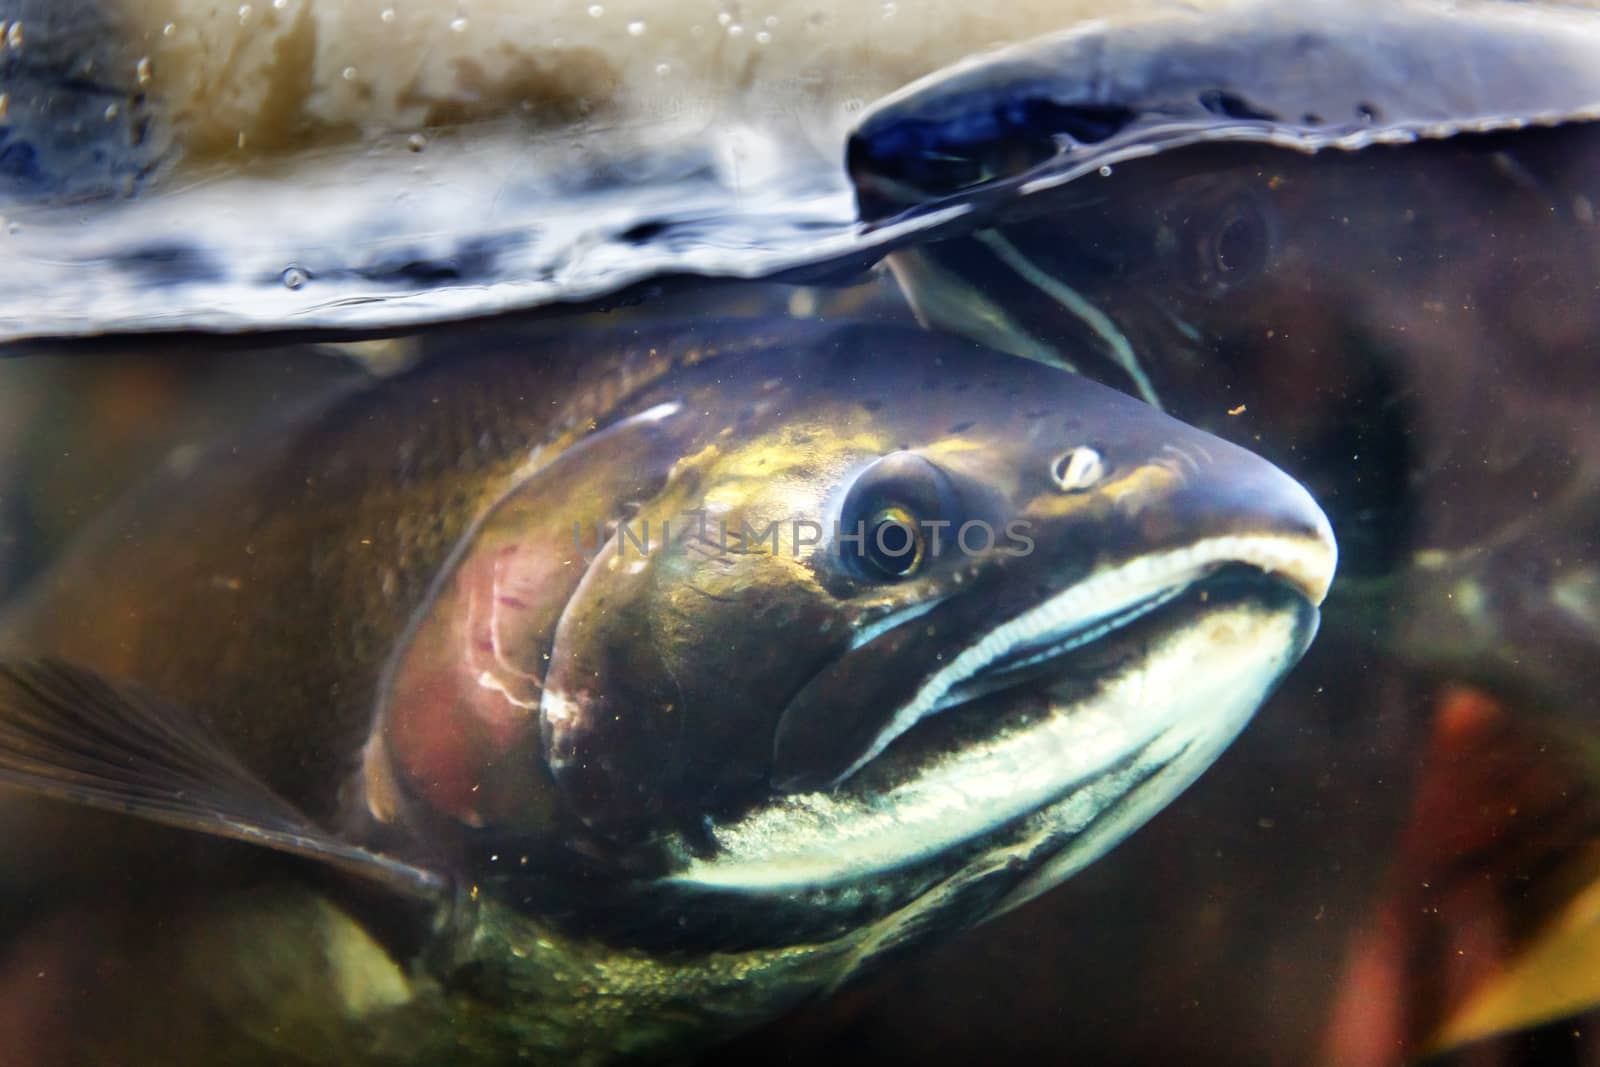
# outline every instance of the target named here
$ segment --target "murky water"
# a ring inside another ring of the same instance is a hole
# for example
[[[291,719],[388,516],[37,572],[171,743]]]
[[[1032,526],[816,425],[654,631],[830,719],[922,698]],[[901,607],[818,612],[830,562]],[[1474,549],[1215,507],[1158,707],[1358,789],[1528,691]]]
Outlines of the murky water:
[[[0,815],[0,1038],[10,1062],[505,1062],[689,1053],[706,1061],[1342,1064],[1600,1062],[1595,694],[1600,693],[1600,128],[1586,120],[1492,123],[1311,153],[1266,136],[1145,137],[1146,115],[1041,183],[1020,126],[995,147],[948,117],[990,88],[907,114],[962,133],[903,171],[898,128],[840,163],[862,104],[978,48],[1073,24],[1079,11],[1037,4],[1008,17],[930,9],[902,35],[911,4],[663,14],[582,4],[550,21],[551,51],[496,45],[527,13],[492,5],[288,3],[103,10],[118,70],[103,103],[150,113],[115,200],[8,193],[0,358],[0,668],[64,657],[90,673],[0,675]],[[1202,522],[1160,486],[1206,486],[1242,535],[1288,536],[1276,482],[1217,480],[1226,440],[1303,484],[1331,523],[1341,558],[1313,643],[1239,733],[1199,734],[1147,769],[1144,743],[1054,789],[1083,800],[985,819],[1103,741],[1111,679],[1135,677],[1138,709],[1180,708],[1217,665],[1265,648],[1295,557],[1240,556],[1136,607],[989,657],[1022,677],[895,717],[842,779],[791,787],[777,709],[821,707],[830,740],[897,706],[894,682],[1001,639],[982,605],[1057,592]],[[834,574],[798,547],[729,563],[594,560],[567,549],[567,525],[695,510],[837,520],[877,477],[903,479],[882,509],[986,517],[1057,515],[1023,492],[1038,430],[983,436],[1009,418],[1049,429],[1050,501],[1117,485],[1104,509],[1140,520],[1015,585],[980,569],[945,588],[938,569]],[[1106,422],[1109,401],[1046,392],[1071,370],[1154,404],[1183,423]],[[31,50],[83,23],[16,0],[0,10]],[[997,802],[977,772],[1058,723],[1089,728],[1010,766]],[[52,69],[11,59],[0,101],[14,136],[34,119],[22,96]],[[0,177],[97,174],[70,137]],[[1569,101],[1584,73],[1456,98]],[[1260,122],[1281,77],[1218,104],[1229,122]],[[1221,754],[1187,790],[1162,775],[1209,745]],[[1211,648],[1173,685],[1165,653],[1180,637]],[[239,82],[218,84],[203,41],[241,56]],[[872,616],[824,615],[836,601],[908,596]],[[1128,458],[1121,433],[1170,443],[1145,465]],[[1128,55],[1178,54],[1159,34]],[[866,648],[871,669],[823,667]],[[837,650],[814,635],[856,627]]]

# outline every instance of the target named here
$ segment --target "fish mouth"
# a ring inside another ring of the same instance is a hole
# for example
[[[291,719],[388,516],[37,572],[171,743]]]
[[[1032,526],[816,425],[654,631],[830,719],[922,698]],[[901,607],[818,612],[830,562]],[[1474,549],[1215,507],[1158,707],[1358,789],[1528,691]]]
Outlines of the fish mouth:
[[[991,629],[928,681],[856,768],[835,787],[781,796],[709,830],[714,849],[691,858],[663,881],[725,916],[742,899],[791,936],[809,926],[819,937],[859,926],[863,899],[881,923],[924,896],[954,893],[973,913],[956,921],[976,921],[1043,891],[1088,864],[1165,806],[1219,755],[1310,644],[1335,562],[1331,537],[1222,537],[1139,559],[1076,584]],[[826,905],[837,899],[849,918]]]
[[[1071,655],[1109,637],[1225,570],[1284,583],[1317,608],[1326,597],[1337,557],[1331,532],[1319,530],[1310,538],[1264,535],[1216,536],[1176,550],[1139,557],[1121,566],[1076,583],[990,630],[929,677],[905,707],[900,708],[867,750],[838,779],[847,780],[889,747],[898,737],[928,717],[995,691],[1069,668]]]

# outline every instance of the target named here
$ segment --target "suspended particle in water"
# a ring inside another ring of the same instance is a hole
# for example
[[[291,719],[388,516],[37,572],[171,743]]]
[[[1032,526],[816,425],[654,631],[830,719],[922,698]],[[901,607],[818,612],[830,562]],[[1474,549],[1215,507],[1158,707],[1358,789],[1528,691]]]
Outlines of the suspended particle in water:
[[[153,70],[151,61],[149,57],[141,57],[136,64],[136,77],[138,85],[142,87],[148,85],[152,79]]]
[[[636,20],[629,23],[627,27],[627,31],[631,36],[638,37],[643,35],[646,31],[647,27],[645,22]]]
[[[468,24],[467,17],[458,15],[449,22],[449,29],[453,32],[459,33],[464,32]]]

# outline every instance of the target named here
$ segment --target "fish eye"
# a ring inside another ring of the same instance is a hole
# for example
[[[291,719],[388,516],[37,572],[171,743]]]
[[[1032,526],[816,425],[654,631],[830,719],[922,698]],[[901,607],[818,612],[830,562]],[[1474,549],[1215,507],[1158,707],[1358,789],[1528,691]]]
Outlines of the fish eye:
[[[1266,248],[1265,227],[1259,217],[1248,214],[1238,214],[1229,218],[1217,234],[1212,250],[1214,265],[1221,276],[1244,273],[1256,268],[1264,261]]]
[[[896,580],[910,577],[920,569],[926,557],[926,540],[919,522],[907,509],[897,505],[892,505],[881,509],[868,520],[864,529],[865,538],[862,548],[862,558],[866,566],[883,578]]]
[[[1270,265],[1276,242],[1275,228],[1268,207],[1257,197],[1240,195],[1217,203],[1192,205],[1188,227],[1188,272],[1191,280],[1198,288],[1218,293],[1237,287],[1263,274]]]
[[[872,581],[901,581],[919,574],[938,553],[931,532],[934,528],[957,530],[962,518],[957,512],[956,495],[945,472],[916,453],[900,451],[877,460],[857,477],[846,497],[840,514],[837,550],[859,577]]]

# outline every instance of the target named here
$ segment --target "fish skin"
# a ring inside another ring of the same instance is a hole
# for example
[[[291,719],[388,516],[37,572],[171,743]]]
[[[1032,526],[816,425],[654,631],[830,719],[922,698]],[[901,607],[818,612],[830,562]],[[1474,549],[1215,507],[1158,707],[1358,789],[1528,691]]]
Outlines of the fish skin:
[[[220,841],[39,800],[9,801],[0,814],[28,883],[0,887],[29,901],[14,912],[8,975],[20,982],[32,968],[62,977],[40,995],[58,1007],[91,989],[98,1013],[59,1045],[67,1061],[166,1062],[200,1047],[232,1063],[295,1056],[310,1062],[495,1062],[520,1053],[585,1063],[711,1041],[844,979],[881,948],[982,917],[993,895],[964,900],[952,921],[930,905],[902,933],[891,927],[719,952],[657,953],[569,927],[498,895],[508,887],[459,864],[476,848],[446,807],[386,826],[361,772],[391,655],[441,585],[454,548],[498,500],[634,414],[685,396],[699,434],[720,428],[715,402],[760,395],[773,380],[820,405],[817,430],[860,420],[908,429],[907,417],[985,413],[1025,419],[1017,400],[1055,398],[1047,413],[1120,430],[1102,449],[1139,458],[1174,439],[1215,449],[1215,471],[1139,463],[1111,482],[1125,500],[1191,501],[1194,512],[1129,508],[1131,530],[1178,537],[1185,521],[1295,526],[1295,537],[1327,538],[1310,498],[1270,466],[1075,378],[909,330],[745,322],[622,330],[609,344],[568,332],[540,338],[470,332],[449,343],[455,358],[317,400],[163,474],[105,519],[7,618],[1,643],[10,657],[49,654],[137,684],[186,710],[276,793],[315,822],[391,845],[412,861],[437,863],[456,876],[445,899],[418,905]],[[562,838],[557,849],[529,847],[539,863],[574,840],[605,850],[554,802],[522,812],[510,844],[538,829]],[[1026,500],[1047,484],[1057,443],[1006,437],[1015,454],[1039,459],[1005,488]],[[193,1001],[206,1005],[180,1027],[140,1023],[152,998]],[[91,945],[30,936],[52,917],[100,931]],[[844,386],[856,380],[917,387],[874,408]],[[982,397],[978,368],[993,368],[993,400]],[[617,877],[629,868],[601,862],[588,878]],[[1071,513],[1050,489],[1040,514]],[[867,455],[895,449],[893,437],[867,441]],[[108,912],[105,884],[129,886]],[[963,431],[941,421],[935,429],[960,445]],[[86,980],[96,954],[116,963]],[[1103,552],[1138,552],[1138,541]]]

